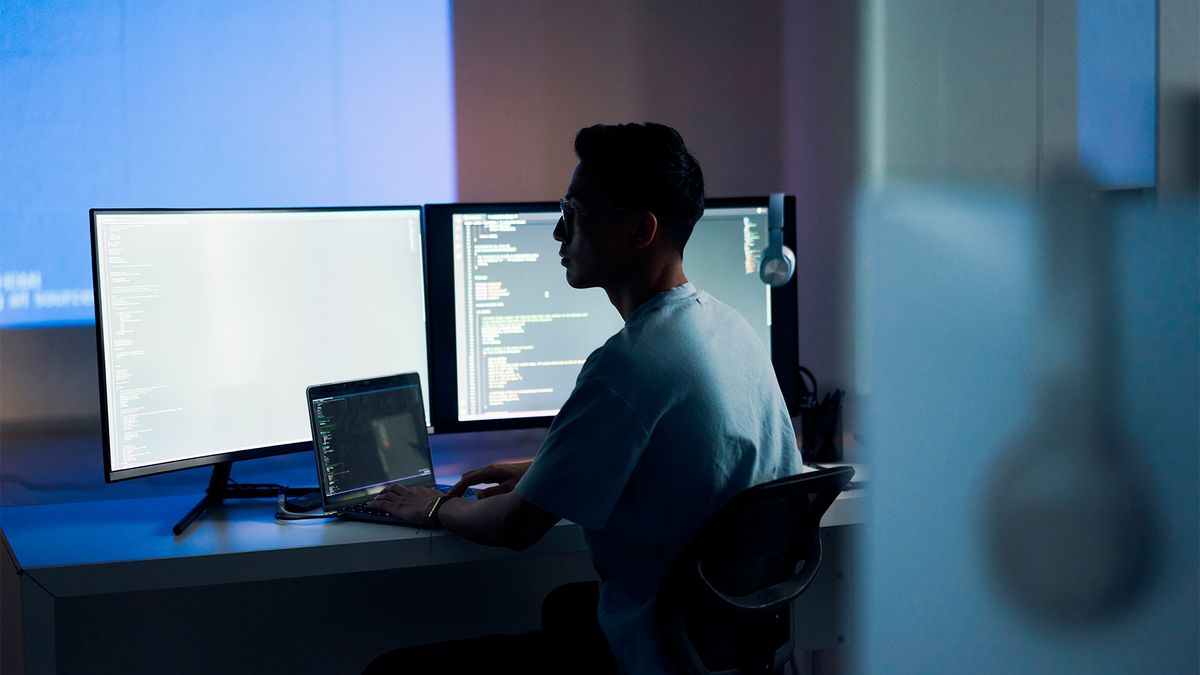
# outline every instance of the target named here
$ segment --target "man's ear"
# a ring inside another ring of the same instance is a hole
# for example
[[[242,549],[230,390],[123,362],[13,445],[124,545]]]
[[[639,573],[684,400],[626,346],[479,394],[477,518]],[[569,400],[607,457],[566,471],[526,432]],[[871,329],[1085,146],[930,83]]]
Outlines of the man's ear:
[[[659,224],[655,215],[651,212],[644,212],[639,218],[633,232],[632,245],[634,249],[643,249],[653,243],[657,237]]]

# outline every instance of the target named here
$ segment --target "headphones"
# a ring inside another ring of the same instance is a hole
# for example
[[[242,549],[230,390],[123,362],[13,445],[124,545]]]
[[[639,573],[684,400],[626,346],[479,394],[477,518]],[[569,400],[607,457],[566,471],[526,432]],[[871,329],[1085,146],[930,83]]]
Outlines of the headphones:
[[[759,268],[760,279],[766,284],[773,287],[782,286],[792,279],[795,271],[796,259],[794,252],[783,244],[783,230],[785,203],[785,195],[781,193],[772,193],[769,198],[768,219],[768,244],[763,253]]]

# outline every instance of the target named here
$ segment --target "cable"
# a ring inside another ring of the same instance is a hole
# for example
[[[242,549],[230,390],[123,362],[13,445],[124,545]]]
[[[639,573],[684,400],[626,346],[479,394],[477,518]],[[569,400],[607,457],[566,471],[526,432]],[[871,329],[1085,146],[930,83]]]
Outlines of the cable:
[[[285,521],[335,518],[341,515],[337,512],[307,513],[303,513],[291,511],[287,508],[286,499],[287,495],[286,488],[280,490],[277,496],[277,510],[275,514],[276,519]]]

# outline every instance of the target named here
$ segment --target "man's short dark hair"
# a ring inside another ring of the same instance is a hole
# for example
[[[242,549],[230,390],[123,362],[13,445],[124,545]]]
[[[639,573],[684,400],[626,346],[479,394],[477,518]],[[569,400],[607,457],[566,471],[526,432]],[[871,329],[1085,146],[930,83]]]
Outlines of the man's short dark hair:
[[[673,128],[659,124],[596,125],[582,129],[575,138],[575,153],[597,181],[598,186],[611,200],[610,207],[646,210],[655,214],[666,237],[681,253],[704,209],[704,184],[701,169],[696,159],[688,151],[680,134]]]

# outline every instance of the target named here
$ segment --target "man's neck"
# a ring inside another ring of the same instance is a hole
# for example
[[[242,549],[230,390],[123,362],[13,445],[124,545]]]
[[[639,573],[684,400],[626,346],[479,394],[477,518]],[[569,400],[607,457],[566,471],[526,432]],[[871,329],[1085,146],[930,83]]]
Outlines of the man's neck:
[[[628,283],[618,287],[605,288],[611,302],[625,321],[640,306],[660,293],[688,282],[683,270],[682,261],[678,260],[668,265],[657,269],[643,276],[633,279]]]

